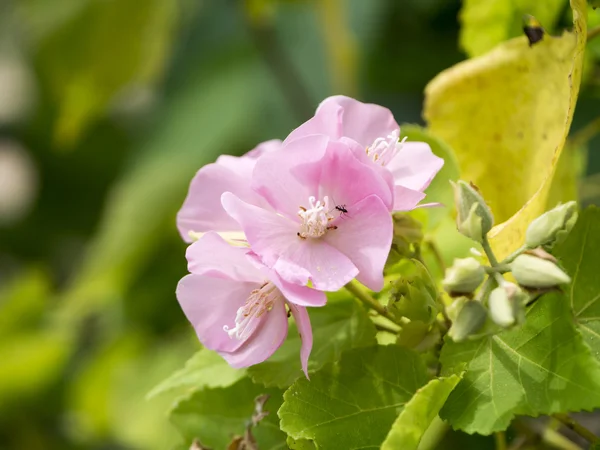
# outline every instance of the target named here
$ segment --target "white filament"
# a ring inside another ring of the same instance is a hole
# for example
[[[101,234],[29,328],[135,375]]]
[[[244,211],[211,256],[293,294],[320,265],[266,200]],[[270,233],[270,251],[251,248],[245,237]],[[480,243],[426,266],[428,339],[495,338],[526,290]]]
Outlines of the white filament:
[[[377,138],[366,150],[367,155],[376,163],[385,166],[398,154],[407,138],[406,137],[401,141],[399,141],[399,135],[400,129],[394,131],[385,138],[381,137]]]
[[[235,321],[235,327],[230,329],[226,324],[222,329],[227,332],[230,338],[235,338],[239,340],[244,340],[248,338],[252,330],[250,326],[253,320],[260,318],[262,315],[271,311],[275,302],[281,300],[281,293],[274,284],[270,282],[266,282],[259,288],[253,290],[243,306],[237,309]]]
[[[318,238],[325,234],[328,230],[328,225],[331,220],[333,220],[333,216],[330,214],[332,209],[329,204],[329,200],[327,196],[323,197],[323,201],[318,200],[312,195],[309,199],[309,208],[300,207],[298,214],[302,221],[300,232],[297,234],[302,238]]]

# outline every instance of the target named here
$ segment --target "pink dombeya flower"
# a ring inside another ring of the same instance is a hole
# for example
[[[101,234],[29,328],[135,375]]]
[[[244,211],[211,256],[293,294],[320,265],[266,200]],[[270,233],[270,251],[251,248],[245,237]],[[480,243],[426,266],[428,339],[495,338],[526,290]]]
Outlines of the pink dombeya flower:
[[[289,283],[282,279],[273,271],[264,266],[249,249],[230,246],[216,233],[208,232],[188,248],[186,256],[190,273],[179,282],[176,293],[185,315],[192,324],[201,343],[207,348],[218,352],[232,367],[239,368],[257,364],[269,358],[284,341],[288,330],[288,316],[286,305],[296,322],[302,341],[300,354],[302,368],[308,378],[307,365],[312,346],[312,331],[306,306],[323,306],[326,302],[325,293],[310,288]]]
[[[381,176],[372,165],[362,163],[343,142],[332,140],[324,135],[313,135],[296,139],[283,146],[280,151],[263,155],[254,169],[252,184],[254,190],[269,202],[269,209],[246,201],[230,191],[223,194],[222,203],[226,211],[239,222],[252,249],[268,267],[273,268],[284,280],[301,285],[311,284],[317,290],[336,291],[355,277],[372,290],[380,290],[383,286],[383,269],[391,246],[393,225],[390,213],[392,202],[392,179]]]
[[[373,104],[366,104],[345,96],[333,96],[324,100],[317,109],[315,116],[293,131],[286,139],[284,144],[300,137],[313,134],[325,134],[333,139],[343,141],[353,149],[357,157],[379,167],[383,167],[394,176],[394,211],[406,211],[414,209],[425,196],[423,192],[443,165],[444,161],[433,154],[429,145],[423,142],[399,142],[400,128],[389,109]]]
[[[212,231],[227,232],[233,236],[242,238],[239,234],[240,228],[239,224],[224,211],[221,204],[221,194],[227,191],[232,192],[251,203],[266,206],[266,202],[250,188],[252,173],[257,160],[261,155],[278,150],[281,146],[281,140],[271,140],[262,143],[241,157],[222,155],[214,163],[203,166],[196,174],[192,181],[186,198],[177,216],[177,225],[183,239],[187,242],[192,242],[205,232]]]

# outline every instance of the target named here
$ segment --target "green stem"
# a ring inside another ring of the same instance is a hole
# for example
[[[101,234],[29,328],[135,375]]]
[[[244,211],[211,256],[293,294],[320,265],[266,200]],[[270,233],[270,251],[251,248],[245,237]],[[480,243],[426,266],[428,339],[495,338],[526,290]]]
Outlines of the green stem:
[[[511,263],[514,259],[525,251],[528,250],[528,246],[523,245],[512,253],[499,263],[501,265],[506,265]]]
[[[598,117],[573,134],[569,140],[570,146],[576,148],[586,144],[590,140],[596,136],[600,131],[600,117]]]
[[[552,416],[553,417],[561,422],[566,426],[581,436],[592,444],[600,443],[600,438],[593,433],[591,431],[584,427],[575,420],[566,414],[557,413]]]
[[[501,274],[506,273],[511,271],[510,266],[507,264],[499,263],[498,265],[494,267],[490,267],[484,266],[484,269],[487,274]]]
[[[401,325],[401,323],[382,305],[374,298],[367,293],[356,280],[352,280],[352,281],[344,286],[346,290],[350,292],[357,298],[361,301],[369,308],[374,310],[382,316],[388,319],[396,324]]]
[[[587,36],[587,40],[588,42],[596,37],[600,35],[600,26],[598,26],[588,31]]]
[[[502,431],[498,432],[494,434],[496,450],[507,450],[506,434]]]
[[[446,266],[442,256],[437,246],[434,242],[430,241],[425,241],[425,244],[429,249],[432,253],[436,262],[443,274],[446,270]]]
[[[492,250],[489,242],[486,235],[484,237],[482,242],[482,246],[485,253],[489,260],[492,267],[498,266],[498,262]]]
[[[392,328],[392,327],[387,325],[380,322],[374,324],[376,329],[380,331],[384,331],[393,334],[399,334],[400,330],[401,329],[396,328]]]

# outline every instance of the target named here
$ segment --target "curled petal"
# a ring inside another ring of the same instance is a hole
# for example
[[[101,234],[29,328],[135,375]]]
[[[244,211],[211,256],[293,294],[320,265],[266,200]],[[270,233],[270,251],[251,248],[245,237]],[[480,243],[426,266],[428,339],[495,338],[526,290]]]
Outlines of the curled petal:
[[[308,360],[312,349],[313,341],[313,335],[309,316],[306,308],[292,304],[288,304],[288,305],[296,323],[301,340],[301,348],[300,353],[302,369],[308,379],[309,378],[308,371]]]
[[[435,176],[444,164],[444,160],[433,154],[429,145],[423,142],[405,142],[400,151],[386,166],[392,173],[396,184],[418,191],[422,191],[427,188]]]

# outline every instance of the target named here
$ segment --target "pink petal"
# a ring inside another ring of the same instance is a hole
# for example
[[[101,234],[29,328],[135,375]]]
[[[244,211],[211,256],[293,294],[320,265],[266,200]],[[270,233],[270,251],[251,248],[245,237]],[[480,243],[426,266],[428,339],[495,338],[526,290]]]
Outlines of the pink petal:
[[[269,278],[279,289],[288,302],[296,305],[303,306],[318,307],[323,306],[327,303],[327,298],[324,292],[297,284],[291,283],[283,279],[274,271],[269,270]]]
[[[247,367],[264,361],[270,357],[281,345],[287,336],[288,326],[287,312],[285,308],[285,303],[281,297],[280,301],[274,302],[272,309],[261,316],[262,321],[253,334],[237,349],[233,352],[221,352],[221,356],[234,368]]]
[[[322,239],[302,239],[297,236],[299,225],[279,215],[244,202],[231,193],[225,193],[222,200],[224,208],[240,223],[253,250],[262,260],[264,264],[274,269],[283,279],[292,283],[304,285],[311,279],[314,287],[319,290],[337,290],[356,276],[358,270],[344,254],[329,245]]]
[[[395,191],[393,211],[409,211],[416,208],[419,202],[424,199],[426,195],[424,193],[410,189],[400,185],[395,185],[394,187]]]
[[[302,369],[308,379],[309,378],[308,371],[308,360],[312,349],[313,341],[312,326],[311,328],[310,318],[307,312],[306,308],[288,303],[288,305],[296,323],[297,327],[302,343],[300,353]]]
[[[352,216],[340,219],[335,222],[338,228],[327,233],[323,238],[329,243],[347,256],[359,270],[357,279],[372,290],[377,291],[383,289],[383,269],[391,247],[393,228],[392,218],[388,210],[379,197],[372,195],[352,207]]]
[[[188,247],[186,253],[186,257],[188,261],[188,269],[191,273],[208,275],[229,278],[238,281],[243,281],[261,283],[265,277],[255,266],[248,261],[246,254],[250,251],[249,248],[234,247],[225,242],[216,232],[209,232]]]
[[[240,157],[228,155],[222,155],[217,158],[216,163],[217,164],[227,168],[240,175],[250,179],[253,170],[257,160],[261,156],[266,153],[269,153],[280,149],[282,142],[277,139],[262,142],[252,150]]]
[[[192,181],[186,198],[177,216],[177,225],[183,239],[187,242],[193,242],[189,235],[190,231],[200,232],[213,231],[240,231],[239,224],[224,211],[221,205],[221,194],[228,191],[235,193],[248,202],[265,206],[265,201],[258,195],[250,189],[250,178],[241,175],[223,166],[216,164],[209,164],[199,170]]]
[[[285,140],[284,144],[288,143],[296,139],[311,135],[316,135],[320,134],[325,135],[332,139],[338,139],[343,136],[342,121],[343,109],[334,102],[325,103],[327,99],[319,106],[317,114],[294,130],[290,134]]]
[[[253,189],[264,197],[278,212],[296,220],[299,207],[307,204],[309,196],[316,194],[320,172],[319,168],[320,162],[325,154],[330,139],[322,135],[313,135],[298,139],[285,145],[280,152],[276,152],[265,155],[258,162],[254,172],[252,185]]]
[[[423,142],[405,142],[401,150],[386,166],[394,176],[395,183],[414,190],[422,191],[430,184],[434,177],[444,164],[444,160],[433,154],[429,145]]]
[[[327,98],[320,104],[315,115],[318,117],[325,114],[331,114],[332,109],[331,104],[341,107],[343,111],[341,119],[342,128],[340,137],[343,136],[349,137],[365,147],[370,146],[374,140],[380,137],[384,138],[393,131],[400,129],[390,110],[379,105],[363,103],[349,97],[339,95]]]
[[[358,160],[348,146],[340,142],[330,142],[325,157],[320,163],[321,169],[320,198],[326,195],[337,205],[343,205],[350,206],[373,194],[379,196],[391,211],[393,199],[393,181],[388,171],[372,163],[363,163]]]
[[[242,345],[243,341],[231,338],[223,328],[226,324],[232,329],[235,325],[235,318],[237,310],[244,305],[252,290],[261,286],[257,283],[239,282],[224,278],[217,278],[206,275],[190,274],[179,281],[176,292],[177,298],[186,316],[193,326],[199,339],[204,346],[212,350],[221,351],[234,351]]]

